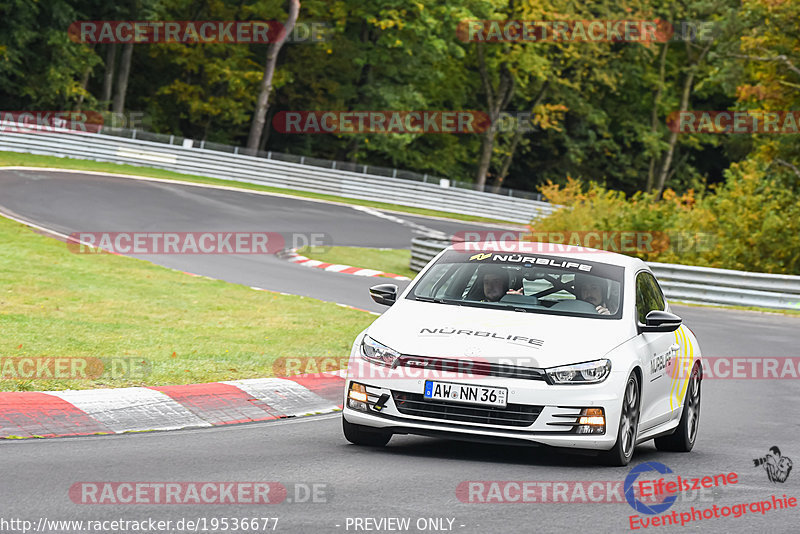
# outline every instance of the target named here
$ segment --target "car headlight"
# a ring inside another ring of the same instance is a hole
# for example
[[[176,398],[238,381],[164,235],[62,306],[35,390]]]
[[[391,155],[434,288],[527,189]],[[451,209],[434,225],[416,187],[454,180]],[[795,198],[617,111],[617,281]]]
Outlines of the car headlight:
[[[361,347],[361,355],[363,359],[375,364],[392,367],[396,359],[400,357],[400,353],[376,341],[369,336],[365,335],[362,340]]]
[[[598,383],[604,381],[610,373],[611,367],[611,361],[607,359],[602,359],[594,361],[557,367],[551,368],[546,370],[547,374],[554,384],[581,384]]]

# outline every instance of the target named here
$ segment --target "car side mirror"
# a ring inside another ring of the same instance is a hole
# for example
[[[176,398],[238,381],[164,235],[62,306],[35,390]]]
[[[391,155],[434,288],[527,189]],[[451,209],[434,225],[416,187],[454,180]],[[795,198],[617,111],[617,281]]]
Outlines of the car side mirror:
[[[398,286],[393,284],[382,284],[371,287],[369,290],[371,298],[377,303],[388,306],[393,305],[396,301],[398,289]]]
[[[669,312],[658,310],[652,310],[647,314],[645,319],[646,321],[645,325],[639,325],[640,332],[658,332],[662,333],[675,331],[682,325],[682,319],[678,316]]]

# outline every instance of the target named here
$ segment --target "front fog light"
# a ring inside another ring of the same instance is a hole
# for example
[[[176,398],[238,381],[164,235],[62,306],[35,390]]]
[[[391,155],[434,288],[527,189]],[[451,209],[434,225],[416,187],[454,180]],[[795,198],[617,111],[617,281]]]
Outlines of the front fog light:
[[[348,407],[361,411],[368,411],[368,406],[367,402],[368,398],[366,387],[362,384],[351,382],[348,394]]]
[[[604,410],[601,408],[584,408],[581,413],[576,429],[576,433],[581,434],[605,434],[605,423]]]

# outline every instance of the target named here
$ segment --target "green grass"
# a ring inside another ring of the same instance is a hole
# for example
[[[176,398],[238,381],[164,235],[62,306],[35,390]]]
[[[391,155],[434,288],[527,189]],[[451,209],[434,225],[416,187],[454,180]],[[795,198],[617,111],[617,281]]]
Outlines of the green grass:
[[[272,361],[285,356],[347,358],[354,337],[375,318],[369,314],[312,299],[253,290],[247,287],[200,277],[193,277],[140,260],[120,256],[71,253],[64,243],[36,234],[28,228],[0,216],[0,359],[15,357],[76,357],[125,358],[144,363],[151,373],[143,377],[102,377],[91,380],[15,380],[4,372],[0,376],[0,391],[38,390],[178,384],[272,376]]]
[[[46,156],[0,151],[0,167],[11,166],[47,167],[124,174],[216,185],[283,194],[305,198],[309,198],[397,211],[412,214],[434,216],[464,221],[498,223],[507,225],[516,223],[488,218],[399,205],[394,204],[348,198],[331,195],[287,189],[180,173],[154,168],[77,159]]]
[[[379,270],[384,272],[406,276],[413,279],[418,274],[409,268],[412,251],[403,249],[382,249],[338,246],[340,247],[305,247],[298,250],[299,253],[310,258],[328,263],[343,264],[363,268]]]

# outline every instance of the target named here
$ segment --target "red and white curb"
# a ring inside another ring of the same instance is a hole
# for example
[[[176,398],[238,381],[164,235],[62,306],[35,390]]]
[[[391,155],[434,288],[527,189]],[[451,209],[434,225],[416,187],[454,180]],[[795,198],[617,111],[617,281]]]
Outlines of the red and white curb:
[[[250,379],[200,384],[91,390],[72,390],[48,392],[0,392],[0,438],[52,437],[209,427],[247,422],[270,420],[339,411],[342,407],[344,371],[277,378]]]
[[[311,259],[298,254],[296,249],[288,249],[278,254],[280,257],[290,262],[307,267],[322,269],[326,271],[348,274],[359,276],[392,278],[398,280],[410,280],[410,278],[404,276],[371,269],[362,268],[341,264],[333,264]]]

